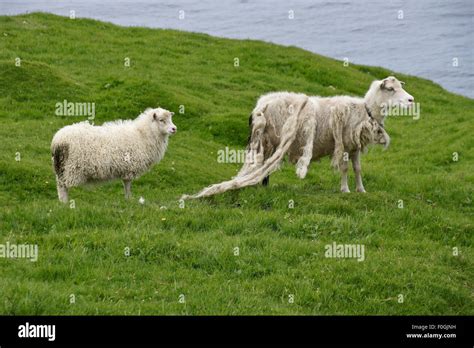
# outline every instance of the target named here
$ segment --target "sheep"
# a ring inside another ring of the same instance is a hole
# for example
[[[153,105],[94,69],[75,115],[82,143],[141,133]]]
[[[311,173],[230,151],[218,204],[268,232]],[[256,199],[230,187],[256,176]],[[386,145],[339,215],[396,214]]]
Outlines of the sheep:
[[[250,117],[250,133],[247,151],[253,152],[251,158],[264,157],[260,161],[250,162],[246,161],[236,177],[231,180],[205,188],[195,195],[183,195],[182,199],[204,197],[234,189],[256,184],[260,182],[268,186],[270,173],[276,169],[286,153],[290,162],[296,164],[296,175],[302,179],[306,176],[309,163],[326,156],[332,156],[332,166],[341,171],[341,192],[350,192],[347,181],[348,161],[351,159],[356,178],[356,191],[365,192],[361,176],[360,153],[366,151],[369,144],[380,144],[388,148],[391,139],[384,128],[387,106],[395,106],[410,107],[415,98],[402,89],[402,82],[391,76],[385,79],[373,82],[364,98],[338,96],[326,98],[286,92],[273,92],[260,97]],[[254,132],[254,120],[258,120],[258,128],[265,124],[264,132]],[[265,115],[265,122],[260,118]]]
[[[51,148],[53,167],[56,177],[58,197],[60,201],[64,203],[68,202],[68,192],[69,188],[89,183],[120,179],[124,182],[125,199],[129,199],[131,195],[131,182],[146,172],[154,163],[158,163],[164,156],[167,148],[169,136],[177,132],[177,128],[172,121],[173,112],[160,108],[148,108],[134,120],[119,120],[105,123],[101,126],[93,126],[86,121],[63,127],[53,136]]]
[[[321,134],[317,131],[313,137],[315,149],[311,154],[312,141],[304,142],[304,153],[298,157],[297,168],[297,176],[304,179],[310,161],[318,160],[322,156],[332,154],[332,164],[334,168],[341,170],[342,174],[341,185],[341,192],[350,192],[347,183],[347,170],[348,158],[352,161],[356,179],[356,192],[365,192],[361,175],[360,154],[361,150],[365,150],[366,146],[360,146],[356,150],[348,149],[348,140],[357,141],[358,137],[348,135],[348,130],[366,130],[361,134],[367,134],[367,129],[372,128],[372,132],[376,132],[386,140],[377,139],[376,135],[369,143],[376,144],[383,144],[388,147],[390,138],[384,129],[384,122],[389,108],[395,106],[410,108],[413,104],[415,98],[403,89],[404,82],[397,80],[393,75],[381,80],[373,81],[369,89],[363,98],[343,96],[327,97],[309,97],[313,103],[318,103],[319,109],[315,118],[317,124],[323,122],[317,127],[320,131],[332,128],[332,133]],[[277,92],[262,96],[257,103],[255,110],[259,110],[270,102],[277,103],[278,108],[270,114],[280,120],[273,120],[272,123],[280,124],[286,116],[283,108],[295,104],[301,98],[301,94],[297,94],[285,92]],[[294,158],[303,144],[295,144],[289,154],[290,161]],[[366,123],[357,124],[363,119],[367,120],[367,116],[377,122],[381,127],[377,127],[372,121],[372,127]],[[318,150],[317,143],[330,145],[325,151]],[[268,185],[269,177],[264,177],[262,184]],[[305,137],[301,135],[296,138],[303,142]],[[285,105],[278,104],[278,100],[285,100]],[[308,120],[306,124],[310,124],[312,120]],[[334,140],[334,149],[331,147]],[[344,156],[345,151],[348,156]]]

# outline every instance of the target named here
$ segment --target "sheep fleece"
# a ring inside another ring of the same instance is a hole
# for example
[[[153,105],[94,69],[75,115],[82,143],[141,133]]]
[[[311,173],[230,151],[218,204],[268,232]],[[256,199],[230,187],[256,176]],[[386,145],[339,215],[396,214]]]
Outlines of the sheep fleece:
[[[104,181],[118,178],[126,180],[131,180],[138,177],[148,170],[152,164],[160,161],[164,156],[168,142],[168,136],[157,137],[148,127],[149,118],[145,114],[132,121],[119,121],[106,123],[101,126],[90,125],[87,121],[67,126],[58,131],[53,139],[51,148],[53,156],[57,156],[59,163],[55,169],[58,179],[62,186],[71,187],[93,181]]]

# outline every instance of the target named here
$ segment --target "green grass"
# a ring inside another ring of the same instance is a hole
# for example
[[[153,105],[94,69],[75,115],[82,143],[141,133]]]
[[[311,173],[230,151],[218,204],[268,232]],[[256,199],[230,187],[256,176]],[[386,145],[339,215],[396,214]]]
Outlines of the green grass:
[[[416,121],[408,117],[389,118],[386,126],[393,139],[389,151],[373,148],[362,160],[367,194],[339,194],[339,176],[330,169],[328,159],[313,164],[306,180],[300,181],[289,164],[272,176],[270,187],[252,187],[206,199],[187,202],[183,210],[177,204],[182,193],[193,193],[210,184],[231,178],[240,166],[236,164],[217,164],[217,151],[225,147],[244,148],[248,131],[247,118],[259,95],[274,90],[288,90],[326,96],[340,94],[363,95],[372,81],[394,73],[383,68],[349,65],[299,49],[255,41],[222,39],[200,34],[140,28],[125,28],[91,20],[66,18],[38,13],[0,18],[0,242],[39,244],[38,263],[22,259],[0,259],[0,314],[207,314],[373,314],[377,315],[474,314],[473,215],[474,101],[448,92],[427,80],[395,73],[421,104],[421,119]],[[55,103],[65,100],[76,102],[96,102],[96,124],[115,119],[133,118],[146,108],[159,105],[176,112],[177,135],[171,138],[165,159],[133,184],[134,199],[125,202],[120,181],[70,190],[76,205],[75,210],[57,201],[49,147],[54,132],[85,117],[55,117]],[[333,242],[365,245],[365,260],[324,258],[325,245]],[[124,67],[124,58],[130,57],[131,67]],[[178,302],[179,294],[185,294],[185,303]],[[21,67],[14,66],[16,57],[21,58]],[[185,106],[185,114],[178,114],[180,104]],[[453,257],[453,247],[458,247],[460,255]],[[452,160],[453,151],[459,154],[458,162]],[[145,197],[145,205],[138,204],[139,196]],[[296,202],[293,210],[288,208],[289,200]],[[76,297],[75,305],[69,302],[71,293]],[[403,199],[404,209],[397,208],[398,201]],[[127,258],[123,252],[128,246],[131,254]],[[234,247],[239,247],[240,255],[234,256]],[[398,303],[398,294],[403,294],[404,302]],[[289,295],[294,295],[294,303],[288,303]],[[241,66],[233,66],[237,56]],[[15,161],[17,151],[22,157]]]

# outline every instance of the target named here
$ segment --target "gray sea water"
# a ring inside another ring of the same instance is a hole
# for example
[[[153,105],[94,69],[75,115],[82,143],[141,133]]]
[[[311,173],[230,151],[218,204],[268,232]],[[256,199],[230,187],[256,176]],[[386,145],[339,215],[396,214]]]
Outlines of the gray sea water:
[[[177,29],[196,32],[201,32],[223,37],[244,39],[248,38],[268,41],[280,44],[297,46],[319,54],[359,64],[381,66],[400,72],[427,78],[439,83],[448,90],[474,98],[474,0],[336,0],[332,1],[316,0],[199,0],[158,0],[74,0],[70,1],[38,0],[0,0],[0,14],[15,14],[40,11],[69,16],[72,9],[77,17],[88,17],[127,26],[140,26]]]

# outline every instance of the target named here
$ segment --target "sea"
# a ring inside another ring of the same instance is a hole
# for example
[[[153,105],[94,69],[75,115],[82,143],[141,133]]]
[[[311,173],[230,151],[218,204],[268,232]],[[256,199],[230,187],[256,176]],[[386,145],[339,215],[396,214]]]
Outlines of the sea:
[[[43,11],[65,16],[73,15],[77,18],[86,17],[114,23],[123,26],[139,26],[155,28],[169,28],[209,34],[215,36],[240,39],[253,39],[300,47],[309,51],[348,62],[359,64],[385,67],[393,71],[430,79],[452,92],[474,98],[474,0],[271,0],[178,0],[174,1],[168,0],[73,0],[69,1],[53,0],[0,0],[0,15],[10,15]]]

